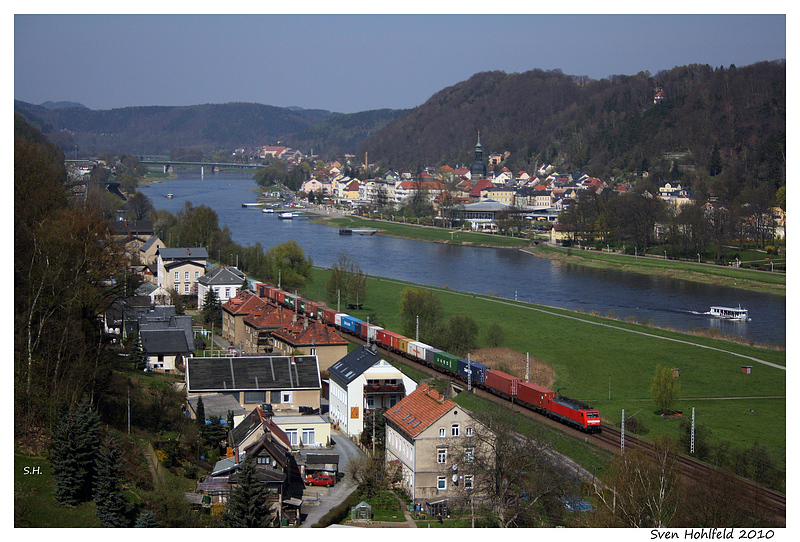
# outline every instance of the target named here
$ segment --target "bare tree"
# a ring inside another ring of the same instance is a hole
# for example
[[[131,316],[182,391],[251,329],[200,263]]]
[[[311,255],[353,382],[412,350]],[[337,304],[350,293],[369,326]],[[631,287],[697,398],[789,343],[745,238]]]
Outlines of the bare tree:
[[[593,527],[658,528],[669,527],[676,515],[682,488],[674,442],[658,439],[655,444],[655,451],[652,455],[640,450],[628,451],[613,461],[609,468],[610,473],[602,486],[595,486],[594,492],[598,503],[597,513],[587,517],[588,524]]]
[[[539,435],[534,438],[514,432],[512,428],[513,413],[505,410],[498,410],[487,413],[475,413],[472,417],[478,421],[472,428],[472,435],[468,438],[453,439],[448,448],[450,473],[458,476],[458,496],[470,509],[488,507],[497,518],[498,526],[502,528],[544,524],[545,504],[562,495],[569,486],[569,482],[554,457],[552,445]]]

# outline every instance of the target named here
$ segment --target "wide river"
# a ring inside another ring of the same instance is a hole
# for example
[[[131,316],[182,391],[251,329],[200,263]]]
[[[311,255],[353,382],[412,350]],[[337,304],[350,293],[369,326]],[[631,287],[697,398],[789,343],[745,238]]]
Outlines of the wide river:
[[[194,206],[205,205],[217,211],[220,227],[228,225],[236,243],[247,246],[259,242],[267,248],[291,239],[296,240],[317,266],[331,266],[344,250],[370,275],[482,294],[490,294],[537,304],[600,314],[621,319],[633,318],[659,326],[685,331],[718,328],[723,334],[734,335],[762,344],[786,345],[786,297],[642,274],[568,265],[514,250],[455,246],[380,236],[339,236],[336,228],[315,224],[306,219],[279,220],[276,215],[262,213],[258,208],[243,208],[242,203],[255,202],[258,193],[250,173],[221,173],[201,175],[195,171],[178,171],[178,178],[141,188],[157,209],[165,209],[175,213],[189,200]],[[713,305],[749,308],[751,321],[744,323],[720,321],[703,314]],[[170,193],[175,194],[172,200],[165,196]]]

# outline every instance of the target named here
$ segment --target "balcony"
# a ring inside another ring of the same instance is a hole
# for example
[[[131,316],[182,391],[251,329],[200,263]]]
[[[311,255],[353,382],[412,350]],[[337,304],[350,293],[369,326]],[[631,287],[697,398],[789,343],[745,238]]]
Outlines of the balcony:
[[[399,384],[368,384],[364,386],[364,395],[387,394],[401,394],[405,395],[405,389],[403,383]]]

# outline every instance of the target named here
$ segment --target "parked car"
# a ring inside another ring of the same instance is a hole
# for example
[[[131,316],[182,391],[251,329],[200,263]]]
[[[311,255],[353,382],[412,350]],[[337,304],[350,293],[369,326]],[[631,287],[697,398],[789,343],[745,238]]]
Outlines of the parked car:
[[[332,487],[336,481],[333,478],[327,475],[315,475],[313,476],[307,476],[305,480],[306,485],[310,485]]]

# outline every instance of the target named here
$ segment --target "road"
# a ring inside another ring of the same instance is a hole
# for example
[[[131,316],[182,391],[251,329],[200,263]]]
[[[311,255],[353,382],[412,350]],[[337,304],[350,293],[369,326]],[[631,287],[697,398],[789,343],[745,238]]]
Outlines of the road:
[[[310,528],[332,509],[343,501],[346,497],[350,495],[357,485],[348,472],[348,466],[352,460],[364,457],[364,453],[339,430],[331,429],[331,438],[334,443],[333,449],[339,456],[340,471],[344,473],[344,477],[332,488],[309,486],[304,492],[304,502],[301,510],[304,517],[300,527]],[[319,501],[305,501],[306,497],[319,498]]]

